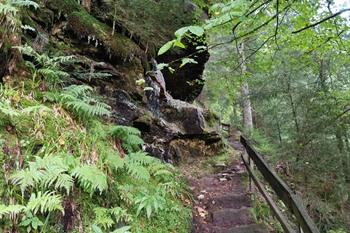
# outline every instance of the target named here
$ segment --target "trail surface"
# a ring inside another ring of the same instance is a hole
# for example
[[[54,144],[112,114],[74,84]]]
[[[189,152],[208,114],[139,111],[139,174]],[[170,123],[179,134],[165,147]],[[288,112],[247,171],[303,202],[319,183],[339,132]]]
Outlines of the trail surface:
[[[243,174],[246,172],[243,166],[239,162],[235,162],[221,171],[215,174],[206,176],[199,178],[190,178],[189,181],[194,195],[195,201],[193,209],[193,222],[192,233],[266,233],[268,232],[265,226],[260,224],[256,224],[250,210],[252,204],[248,194],[243,186],[241,179]],[[240,143],[230,138],[229,140],[232,147],[237,150],[242,150]]]

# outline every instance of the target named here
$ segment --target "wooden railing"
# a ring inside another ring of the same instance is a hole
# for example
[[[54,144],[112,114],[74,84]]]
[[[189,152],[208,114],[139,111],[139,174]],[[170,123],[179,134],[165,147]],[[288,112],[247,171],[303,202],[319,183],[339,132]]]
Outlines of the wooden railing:
[[[249,185],[252,191],[252,181],[253,181],[277,218],[281,224],[285,232],[291,233],[295,233],[297,228],[299,232],[310,233],[319,233],[319,231],[310,217],[307,212],[304,206],[300,197],[295,192],[291,190],[288,186],[267,164],[259,154],[255,150],[250,144],[245,137],[241,136],[241,144],[246,148],[247,155],[242,155],[242,159],[246,167],[249,174]],[[261,173],[264,178],[265,182],[269,184],[276,194],[279,199],[283,202],[288,209],[290,213],[294,216],[297,226],[293,228],[285,215],[283,214],[270,195],[266,190],[264,185],[259,181],[253,170],[254,166]]]

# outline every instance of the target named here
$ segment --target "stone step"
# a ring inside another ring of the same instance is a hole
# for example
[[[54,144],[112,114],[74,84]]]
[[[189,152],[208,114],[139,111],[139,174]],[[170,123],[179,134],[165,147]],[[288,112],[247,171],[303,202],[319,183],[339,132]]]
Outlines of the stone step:
[[[246,225],[230,228],[223,229],[221,228],[215,228],[213,231],[213,233],[267,233],[269,232],[267,228],[264,225],[260,224],[249,224],[251,225]]]
[[[249,208],[242,208],[240,209],[222,209],[214,211],[210,213],[211,221],[214,226],[218,226],[223,227],[232,226],[246,225],[254,223],[253,219],[251,215],[250,210]]]
[[[239,209],[243,207],[251,207],[251,202],[248,196],[244,194],[229,194],[227,195],[223,195],[214,197],[209,200],[209,207],[211,210],[224,209]]]

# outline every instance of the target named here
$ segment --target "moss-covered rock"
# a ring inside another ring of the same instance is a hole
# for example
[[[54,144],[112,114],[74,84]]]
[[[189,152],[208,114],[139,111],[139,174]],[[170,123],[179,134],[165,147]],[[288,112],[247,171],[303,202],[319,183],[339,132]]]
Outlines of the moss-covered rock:
[[[78,4],[78,1],[70,0],[59,0],[61,1],[53,0],[46,0],[45,3],[46,7],[57,12],[60,17],[62,15],[67,17],[72,13],[76,11],[82,11],[83,9],[83,7],[82,6]]]
[[[156,52],[163,44],[172,39],[175,31],[181,27],[193,24],[195,19],[195,15],[193,12],[186,10],[186,3],[182,0],[162,0],[158,1],[150,0],[120,0],[116,1],[103,1],[94,8],[94,13],[102,20],[111,24],[115,20],[118,26],[126,33],[140,43],[141,46],[150,54],[154,56]]]
[[[77,36],[82,39],[87,39],[90,44],[90,42],[97,47],[102,45],[106,50],[109,56],[114,57],[121,58],[125,61],[127,60],[131,61],[134,57],[143,58],[143,52],[133,41],[126,37],[119,34],[112,35],[112,28],[101,22],[84,10],[80,11],[76,11],[70,14],[68,18],[68,29],[72,31]]]

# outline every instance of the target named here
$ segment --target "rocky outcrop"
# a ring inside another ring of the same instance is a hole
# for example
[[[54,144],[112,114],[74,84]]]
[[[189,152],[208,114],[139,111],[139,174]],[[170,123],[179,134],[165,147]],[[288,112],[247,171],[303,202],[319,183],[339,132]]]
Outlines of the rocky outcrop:
[[[220,137],[209,128],[206,120],[205,112],[199,107],[184,101],[191,101],[199,94],[203,84],[199,81],[209,54],[205,51],[196,54],[195,58],[198,64],[190,64],[180,69],[180,63],[172,64],[179,69],[173,74],[165,72],[163,78],[163,73],[155,68],[151,72],[148,63],[162,45],[173,37],[174,31],[183,26],[191,24],[194,16],[193,11],[198,10],[193,3],[189,5],[189,1],[176,0],[164,1],[142,0],[130,1],[124,0],[118,1],[118,5],[112,5],[106,1],[94,0],[89,12],[74,0],[67,0],[59,1],[47,0],[40,1],[41,7],[26,20],[28,24],[37,30],[24,34],[23,40],[31,45],[39,52],[47,52],[74,55],[77,61],[66,69],[73,78],[68,82],[90,84],[103,96],[112,108],[112,116],[111,120],[118,124],[134,126],[140,130],[146,144],[144,149],[154,155],[167,161],[181,162],[182,158],[193,156],[209,156],[214,154],[220,149]],[[188,46],[185,50],[172,52],[158,59],[164,62],[168,62],[193,53],[199,44],[186,42]],[[140,82],[145,79],[145,83]]]

